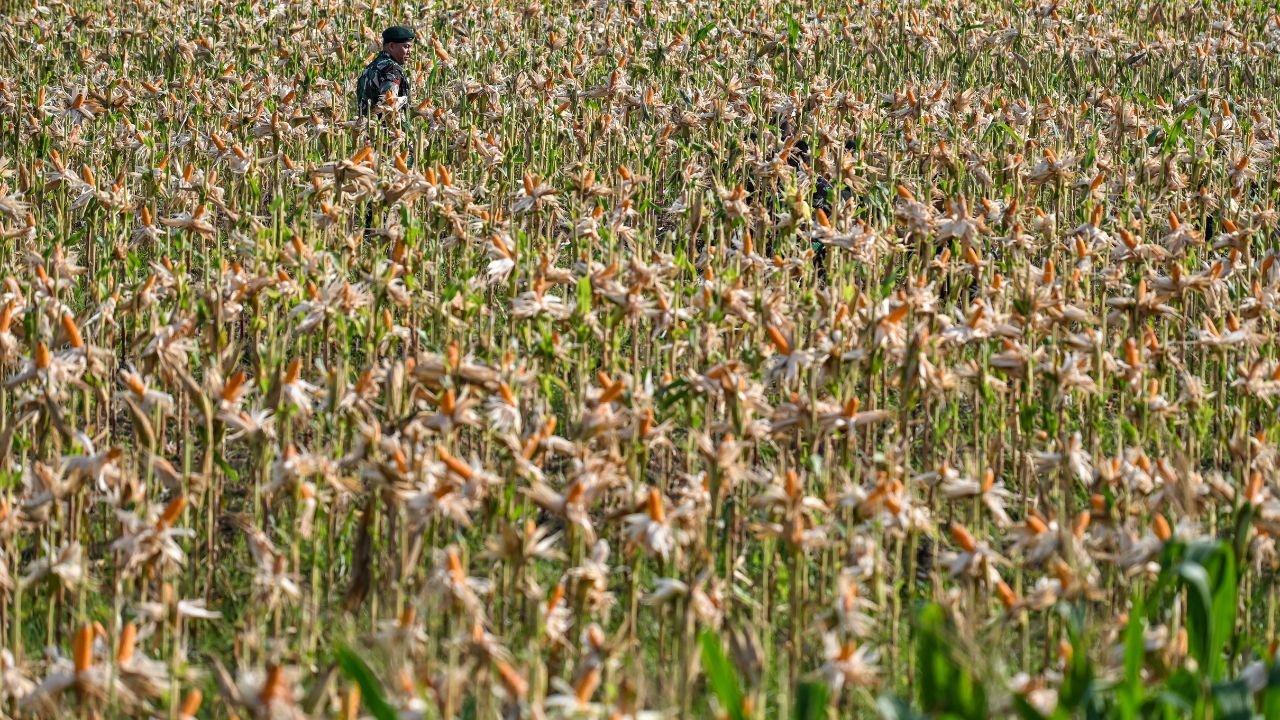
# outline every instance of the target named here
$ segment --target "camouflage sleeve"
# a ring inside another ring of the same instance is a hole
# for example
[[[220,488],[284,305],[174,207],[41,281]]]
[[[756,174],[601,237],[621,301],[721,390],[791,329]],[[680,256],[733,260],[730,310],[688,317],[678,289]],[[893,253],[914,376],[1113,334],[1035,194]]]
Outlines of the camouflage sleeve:
[[[380,96],[390,91],[397,96],[401,94],[402,89],[405,79],[401,70],[395,64],[389,64],[378,73],[378,90]]]

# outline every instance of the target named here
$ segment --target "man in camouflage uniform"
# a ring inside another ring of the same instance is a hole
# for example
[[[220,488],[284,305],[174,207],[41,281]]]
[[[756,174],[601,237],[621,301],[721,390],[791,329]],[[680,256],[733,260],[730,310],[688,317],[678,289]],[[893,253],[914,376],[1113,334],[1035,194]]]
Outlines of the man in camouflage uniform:
[[[411,48],[416,35],[412,29],[402,26],[392,26],[382,33],[382,50],[365,69],[360,76],[357,85],[357,96],[361,115],[370,115],[388,91],[405,99],[403,111],[407,115],[410,84],[403,67],[410,54]]]
[[[388,92],[404,100],[399,117],[401,129],[408,114],[408,104],[410,93],[410,84],[403,67],[410,54],[411,48],[416,35],[412,29],[402,26],[392,26],[382,32],[382,50],[363,71],[357,82],[358,109],[362,116],[378,115],[377,108]],[[364,224],[366,235],[374,231],[374,203],[369,203],[366,208]],[[413,163],[413,146],[411,141],[407,154],[409,165]]]

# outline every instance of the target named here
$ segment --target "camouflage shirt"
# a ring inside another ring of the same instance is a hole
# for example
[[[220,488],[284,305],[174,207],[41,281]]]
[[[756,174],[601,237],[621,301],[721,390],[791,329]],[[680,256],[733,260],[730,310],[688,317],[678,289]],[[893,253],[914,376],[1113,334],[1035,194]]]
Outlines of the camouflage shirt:
[[[402,67],[384,51],[379,53],[360,75],[357,86],[357,95],[360,114],[367,115],[375,107],[386,92],[393,91],[397,96],[408,98],[410,90],[409,81]]]

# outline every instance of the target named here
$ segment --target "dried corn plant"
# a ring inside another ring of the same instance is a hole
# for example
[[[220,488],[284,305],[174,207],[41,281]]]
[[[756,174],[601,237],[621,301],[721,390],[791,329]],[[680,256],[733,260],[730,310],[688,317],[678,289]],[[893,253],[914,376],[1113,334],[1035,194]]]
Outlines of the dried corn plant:
[[[1275,664],[1280,520],[1278,133],[1280,18],[1268,3],[1056,0],[641,3],[635,0],[51,2],[11,10],[0,39],[0,717],[116,718],[989,717],[1272,717],[1280,704],[1280,666]],[[357,117],[353,86],[383,27],[401,21],[418,29],[402,126]]]

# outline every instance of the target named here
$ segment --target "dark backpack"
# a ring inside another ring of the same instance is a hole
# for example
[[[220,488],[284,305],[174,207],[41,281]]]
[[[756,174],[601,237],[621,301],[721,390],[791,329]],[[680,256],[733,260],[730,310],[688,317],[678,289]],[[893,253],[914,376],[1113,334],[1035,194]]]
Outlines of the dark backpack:
[[[376,59],[366,67],[357,80],[356,96],[358,103],[358,110],[361,115],[368,114],[378,101],[378,86],[377,77],[381,67],[380,63]]]

